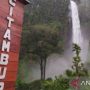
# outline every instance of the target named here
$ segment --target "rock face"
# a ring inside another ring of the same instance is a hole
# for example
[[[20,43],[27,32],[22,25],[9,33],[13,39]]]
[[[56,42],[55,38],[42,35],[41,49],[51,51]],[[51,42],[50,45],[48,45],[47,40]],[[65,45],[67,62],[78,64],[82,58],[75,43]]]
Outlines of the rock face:
[[[88,44],[88,55],[89,57],[90,49],[89,51],[90,45],[90,29],[89,31],[90,27],[90,0],[80,0],[80,3],[78,3],[79,13],[80,20],[82,33],[85,41],[85,44]],[[86,59],[89,61],[89,58]]]
[[[80,13],[83,19],[85,18],[86,20],[89,19],[90,19],[90,0],[81,0],[79,6]]]
[[[89,31],[90,27],[90,0],[81,0],[79,4],[78,3],[79,8],[79,12],[81,24],[81,27],[85,37],[88,39],[90,35],[90,29]]]

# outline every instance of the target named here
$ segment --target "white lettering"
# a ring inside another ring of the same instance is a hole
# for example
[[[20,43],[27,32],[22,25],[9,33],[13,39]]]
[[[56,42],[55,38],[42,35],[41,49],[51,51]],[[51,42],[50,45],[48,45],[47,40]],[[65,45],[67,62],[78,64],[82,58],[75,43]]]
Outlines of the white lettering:
[[[10,51],[10,44],[11,36],[11,32],[10,27],[11,29],[12,24],[14,21],[13,17],[12,19],[13,13],[13,11],[16,4],[16,0],[8,0],[10,5],[9,16],[7,16],[8,24],[6,25],[8,25],[5,33],[3,37],[4,41],[3,39],[2,45],[2,49],[3,53],[1,53],[0,58],[0,66],[1,64],[0,69],[0,80],[1,80],[5,79],[7,70],[7,66],[9,62],[9,54],[5,54]],[[4,90],[4,82],[0,82],[0,90]],[[6,67],[4,67],[5,64]]]
[[[5,67],[0,67],[0,79],[5,79],[7,68]]]
[[[16,4],[16,2],[15,4],[16,0],[9,0],[9,4],[13,6],[14,8]]]
[[[8,63],[9,55],[7,54],[3,54],[2,52],[0,60],[0,64],[5,65],[9,64]]]
[[[86,85],[90,85],[90,81],[86,81]]]
[[[13,7],[11,5],[10,10],[10,11],[9,15],[12,16],[13,14]]]
[[[90,81],[83,81],[82,80],[81,85],[90,85]]]
[[[2,82],[0,82],[0,90],[3,90],[4,88],[4,83]]]
[[[9,52],[10,50],[10,42],[8,40],[8,42],[4,40],[3,39],[2,50],[3,51]]]
[[[5,39],[11,40],[11,38],[10,29],[7,29],[4,36]]]
[[[83,81],[82,80],[81,85],[85,85],[85,81]]]
[[[14,19],[10,17],[7,17],[8,22],[9,20],[8,27],[11,27],[11,23],[14,22]]]

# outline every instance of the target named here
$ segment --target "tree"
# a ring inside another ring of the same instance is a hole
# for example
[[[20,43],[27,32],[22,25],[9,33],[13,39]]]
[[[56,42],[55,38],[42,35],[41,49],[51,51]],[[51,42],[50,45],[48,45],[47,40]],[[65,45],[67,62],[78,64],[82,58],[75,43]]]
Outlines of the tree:
[[[68,4],[69,6],[69,1],[65,0],[31,0],[32,5],[27,6],[25,12],[24,24],[23,33],[22,43],[21,54],[21,58],[25,58],[31,59],[30,58],[39,62],[41,67],[41,79],[45,79],[45,70],[47,58],[50,54],[56,52],[61,53],[65,44],[64,42],[68,39],[67,38],[69,27],[68,10],[69,12]]]
[[[28,31],[24,31],[23,34],[21,53],[21,58],[25,58],[23,57],[27,56],[29,60],[31,60],[29,59],[35,60],[39,62],[41,69],[40,67],[41,71],[41,79],[44,80],[45,78],[45,74],[46,66],[47,58],[50,54],[55,53],[62,53],[64,49],[64,41],[62,35],[60,37],[61,25],[59,22],[58,24],[52,25],[53,24],[48,25],[44,24],[45,25],[42,25],[38,24],[40,25],[35,25],[29,28],[31,29],[27,32]]]
[[[26,11],[25,12],[27,16],[27,12],[29,14],[28,17],[25,17],[25,21],[32,23],[30,24],[45,23],[51,23],[53,21],[60,21],[61,23],[68,23],[68,19],[67,21],[68,17],[68,14],[69,10],[68,5],[69,7],[69,0],[31,0],[31,2],[32,4],[26,7]],[[62,24],[64,25],[66,24]]]
[[[67,70],[66,73],[68,76],[79,76],[77,77],[82,76],[88,76],[88,72],[86,68],[85,69],[83,62],[82,64],[80,54],[81,50],[80,46],[76,45],[78,44],[73,44],[73,51],[75,54],[75,56],[73,58],[73,63],[72,67],[73,71],[71,70]]]

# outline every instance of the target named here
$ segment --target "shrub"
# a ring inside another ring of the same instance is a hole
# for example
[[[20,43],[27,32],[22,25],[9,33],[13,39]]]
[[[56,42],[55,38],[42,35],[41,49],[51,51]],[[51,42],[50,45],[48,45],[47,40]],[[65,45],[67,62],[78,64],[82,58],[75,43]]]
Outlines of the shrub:
[[[29,83],[22,83],[16,84],[16,90],[40,90],[41,88],[41,80],[39,80]]]
[[[69,79],[68,79],[64,77],[60,76],[61,77],[56,77],[55,80],[53,80],[50,78],[46,79],[48,80],[42,80],[44,81],[39,80],[32,82],[29,84],[24,83],[20,83],[16,85],[16,90],[67,90],[69,87]]]

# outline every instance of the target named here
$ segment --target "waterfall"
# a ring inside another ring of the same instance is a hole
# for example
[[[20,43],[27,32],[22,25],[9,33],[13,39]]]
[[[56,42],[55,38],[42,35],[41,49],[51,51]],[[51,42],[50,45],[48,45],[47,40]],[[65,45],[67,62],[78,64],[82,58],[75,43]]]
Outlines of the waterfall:
[[[80,46],[81,48],[81,57],[83,60],[83,62],[85,62],[87,57],[88,49],[88,45],[87,41],[84,37],[82,33],[81,26],[80,27],[80,22],[78,10],[78,6],[77,6],[76,2],[75,2],[72,0],[70,0],[71,6],[71,11],[72,15],[71,13],[72,19],[72,30],[73,36],[72,34],[73,43],[74,43]]]
[[[83,39],[80,27],[80,22],[79,17],[77,4],[73,1],[71,1],[71,5],[72,15],[72,22],[73,36],[73,43],[75,43],[79,45],[80,47],[82,45]]]

